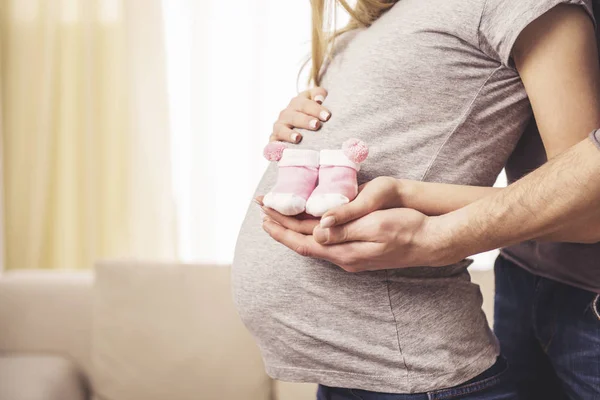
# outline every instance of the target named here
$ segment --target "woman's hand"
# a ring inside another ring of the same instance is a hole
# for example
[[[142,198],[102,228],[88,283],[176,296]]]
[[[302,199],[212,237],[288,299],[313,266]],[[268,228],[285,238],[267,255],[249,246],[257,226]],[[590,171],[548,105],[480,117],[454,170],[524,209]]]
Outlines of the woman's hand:
[[[326,90],[318,87],[302,92],[291,100],[289,104],[279,115],[278,120],[274,123],[272,135],[270,137],[270,141],[282,141],[294,143],[299,143],[302,139],[302,135],[292,129],[299,128],[316,131],[322,126],[322,123],[328,121],[332,114],[326,108],[321,105],[327,96]]]
[[[302,217],[290,217],[284,216],[271,209],[263,207],[264,215],[263,228],[271,237],[302,256],[325,259],[350,272],[400,268],[419,266],[440,266],[459,261],[463,258],[454,254],[444,228],[437,217],[429,217],[415,209],[403,208],[403,198],[408,197],[411,190],[411,181],[403,181],[388,177],[380,177],[362,185],[356,199],[325,214],[320,223],[318,219]]]
[[[450,254],[451,248],[446,248],[443,231],[437,223],[437,217],[428,217],[416,210],[401,208],[376,211],[343,225],[325,229],[318,226],[316,220],[299,220],[293,217],[287,217],[266,208],[263,229],[274,239],[302,256],[322,259],[332,262],[348,272],[355,272],[423,266],[440,266],[459,261],[463,258]],[[309,232],[312,226],[314,231]]]
[[[320,219],[320,226],[323,228],[328,228],[344,224],[365,216],[375,211],[384,209],[404,207],[402,203],[402,198],[406,197],[409,187],[410,181],[403,181],[388,177],[379,177],[362,185],[358,189],[358,195],[352,202],[329,211]],[[300,215],[291,217],[284,216],[272,209],[266,207],[262,207],[266,216],[283,225],[290,229],[302,234],[311,235],[313,231],[319,224],[319,219],[310,215],[304,213]],[[263,195],[256,198],[256,202],[262,206]]]

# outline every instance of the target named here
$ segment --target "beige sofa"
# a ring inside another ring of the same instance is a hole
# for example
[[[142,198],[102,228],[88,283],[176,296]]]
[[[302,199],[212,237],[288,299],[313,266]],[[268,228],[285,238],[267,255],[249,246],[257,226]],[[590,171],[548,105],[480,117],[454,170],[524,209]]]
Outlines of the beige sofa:
[[[231,298],[229,283],[229,268],[224,266],[109,262],[98,264],[95,272],[58,272],[36,271],[10,272],[0,276],[0,400],[185,400],[189,399],[292,400],[315,399],[316,386],[312,384],[295,384],[273,381],[264,372],[261,357],[252,339],[239,320]],[[472,278],[482,286],[486,311],[491,318],[492,272],[475,272]]]

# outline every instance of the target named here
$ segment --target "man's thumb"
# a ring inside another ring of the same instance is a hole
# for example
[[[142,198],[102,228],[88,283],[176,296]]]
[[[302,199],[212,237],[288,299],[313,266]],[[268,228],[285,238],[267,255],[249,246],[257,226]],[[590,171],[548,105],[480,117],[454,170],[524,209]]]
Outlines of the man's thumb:
[[[320,227],[324,229],[344,224],[362,217],[370,213],[363,201],[356,200],[347,204],[334,208],[323,215],[320,222]]]

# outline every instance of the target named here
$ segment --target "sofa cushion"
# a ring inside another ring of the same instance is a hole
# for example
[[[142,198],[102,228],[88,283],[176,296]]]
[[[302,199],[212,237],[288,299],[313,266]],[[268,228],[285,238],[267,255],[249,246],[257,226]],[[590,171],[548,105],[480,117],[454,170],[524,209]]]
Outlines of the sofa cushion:
[[[71,362],[65,359],[53,356],[19,355],[6,355],[0,355],[0,399],[11,400],[83,400],[87,398],[85,382],[78,368]]]
[[[92,297],[93,277],[92,271],[76,271],[15,270],[0,275],[0,352],[30,352],[44,354],[61,354],[74,362],[87,373],[91,368],[90,358]]]
[[[221,266],[163,265],[118,262],[99,264],[96,269],[96,278],[92,343],[93,376],[98,397],[104,400],[140,400],[189,399],[218,400],[227,399],[266,400],[270,398],[271,382],[265,373],[261,358],[254,342],[243,326],[234,308],[230,286],[230,268]]]
[[[292,382],[274,381],[274,387],[275,399],[282,400],[314,400],[316,396],[318,385],[313,383],[298,383]]]

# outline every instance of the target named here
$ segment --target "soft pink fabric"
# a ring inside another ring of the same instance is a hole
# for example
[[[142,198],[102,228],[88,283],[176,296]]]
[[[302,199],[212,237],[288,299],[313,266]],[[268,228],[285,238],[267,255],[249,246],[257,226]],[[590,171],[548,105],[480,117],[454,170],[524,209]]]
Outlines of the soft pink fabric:
[[[340,194],[347,197],[350,202],[358,195],[357,175],[357,171],[352,168],[343,166],[321,166],[319,170],[319,184],[312,193],[313,196],[324,194]]]
[[[277,141],[275,142],[271,142],[265,146],[263,151],[263,155],[267,160],[272,161],[278,161],[282,158],[283,152],[287,147],[285,143]]]
[[[306,200],[311,194],[315,188],[318,176],[318,168],[301,166],[290,166],[286,167],[279,167],[277,182],[271,191],[273,193],[294,194]]]
[[[366,160],[367,156],[368,158],[369,151],[368,147],[365,142],[358,139],[352,138],[344,142],[342,148],[345,155],[352,161],[359,164]]]

